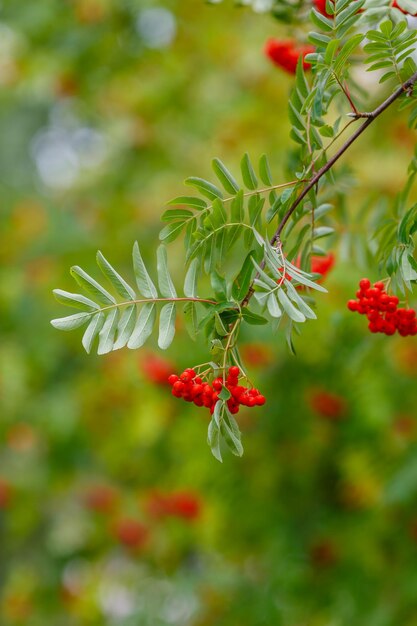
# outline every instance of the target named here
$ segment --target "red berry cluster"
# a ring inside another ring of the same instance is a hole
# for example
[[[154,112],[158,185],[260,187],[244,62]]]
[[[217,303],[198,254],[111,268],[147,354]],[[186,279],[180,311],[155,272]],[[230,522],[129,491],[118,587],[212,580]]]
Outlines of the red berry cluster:
[[[172,387],[172,393],[175,397],[182,398],[186,401],[192,402],[197,406],[205,406],[213,413],[221,391],[223,387],[223,379],[219,377],[213,380],[211,384],[204,382],[202,378],[196,375],[195,369],[188,368],[179,376],[173,374],[169,376],[168,381]],[[266,399],[256,388],[249,388],[239,385],[239,380],[240,370],[236,365],[229,368],[227,377],[225,381],[225,386],[229,391],[231,396],[227,401],[227,406],[232,414],[237,414],[241,405],[250,407],[259,406],[265,404]]]
[[[272,38],[266,42],[264,50],[266,56],[276,65],[282,68],[291,74],[295,74],[299,58],[303,57],[303,68],[307,71],[311,66],[304,58],[306,55],[315,51],[315,47],[308,45],[301,45],[293,40],[279,40]]]
[[[349,310],[367,315],[369,322],[368,328],[373,333],[383,333],[387,335],[394,335],[396,331],[403,337],[417,334],[417,326],[416,311],[412,309],[398,308],[399,300],[397,296],[391,296],[387,294],[384,287],[384,283],[380,282],[375,282],[372,288],[370,281],[364,277],[359,284],[360,289],[356,292],[357,300],[349,300],[347,304]]]

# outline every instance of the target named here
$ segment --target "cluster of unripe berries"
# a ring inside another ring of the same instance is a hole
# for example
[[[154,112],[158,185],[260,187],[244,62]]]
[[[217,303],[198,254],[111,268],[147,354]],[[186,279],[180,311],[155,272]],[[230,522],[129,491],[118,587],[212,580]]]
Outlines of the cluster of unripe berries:
[[[369,323],[368,328],[373,333],[382,333],[388,335],[394,335],[396,331],[403,337],[417,334],[417,326],[416,311],[412,309],[398,308],[399,300],[397,296],[391,296],[385,292],[384,282],[376,282],[372,287],[370,282],[367,278],[363,278],[359,284],[360,289],[356,292],[357,300],[349,300],[347,304],[349,310],[367,316]]]
[[[188,368],[179,376],[173,374],[169,376],[168,381],[172,387],[172,393],[175,397],[184,399],[185,401],[192,402],[197,406],[203,406],[208,408],[212,414],[224,385],[231,395],[227,402],[227,406],[232,414],[238,413],[241,405],[249,407],[260,406],[265,404],[266,398],[256,389],[239,385],[240,369],[236,366],[231,366],[228,371],[225,380],[220,377],[214,379],[211,384],[203,381],[201,377],[197,375],[194,369]]]

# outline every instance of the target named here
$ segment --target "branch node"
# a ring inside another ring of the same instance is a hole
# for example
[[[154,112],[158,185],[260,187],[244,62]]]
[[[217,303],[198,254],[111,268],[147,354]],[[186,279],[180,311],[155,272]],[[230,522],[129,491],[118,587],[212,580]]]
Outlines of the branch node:
[[[376,113],[372,112],[361,112],[357,111],[355,112],[350,112],[346,114],[347,116],[352,118],[356,120],[356,119],[367,118],[374,118]]]

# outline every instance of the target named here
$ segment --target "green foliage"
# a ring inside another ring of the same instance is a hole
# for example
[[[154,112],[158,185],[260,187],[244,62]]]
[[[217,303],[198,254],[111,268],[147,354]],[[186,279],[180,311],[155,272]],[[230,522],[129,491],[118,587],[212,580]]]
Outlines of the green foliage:
[[[187,317],[196,318],[196,304],[200,302],[196,292],[196,277],[198,270],[198,259],[192,262],[185,278],[184,289],[185,297],[178,297],[168,269],[166,248],[162,245],[157,249],[157,272],[159,292],[150,277],[136,241],[133,248],[133,266],[138,290],[138,294],[111,265],[99,250],[97,254],[97,265],[122,300],[118,301],[106,289],[79,267],[71,267],[71,274],[82,288],[98,300],[98,303],[80,294],[70,293],[57,289],[53,292],[59,302],[86,311],[71,316],[52,320],[51,324],[56,328],[62,330],[72,330],[88,323],[82,342],[88,354],[98,336],[97,354],[103,354],[125,347],[136,349],[143,346],[153,332],[157,314],[157,305],[162,305],[159,316],[159,327],[158,346],[164,350],[170,346],[175,334],[175,321],[178,302],[187,302]],[[194,323],[190,334],[194,336]],[[211,303],[203,300],[204,304]]]
[[[403,19],[396,26],[390,21],[385,21],[381,23],[378,31],[374,30],[367,31],[367,39],[371,42],[364,45],[364,51],[369,55],[365,62],[373,64],[367,70],[369,71],[382,70],[389,69],[383,73],[378,82],[384,82],[393,78],[401,85],[413,73],[417,70],[417,66],[410,56],[414,51],[417,40],[417,34],[415,30],[411,30],[407,28],[407,22]],[[403,65],[405,71],[402,71]]]
[[[311,78],[306,75],[303,55],[299,58],[289,102],[290,135],[298,147],[292,157],[290,182],[275,182],[267,155],[262,154],[256,167],[246,151],[241,159],[239,177],[218,158],[212,160],[215,183],[201,176],[189,176],[185,181],[195,195],[182,195],[171,200],[162,216],[164,225],[158,237],[162,243],[157,252],[157,288],[150,277],[136,243],[133,252],[133,264],[139,295],[99,252],[96,262],[118,298],[79,267],[71,268],[72,275],[88,296],[55,290],[58,301],[83,311],[51,322],[58,329],[71,330],[87,325],[82,342],[88,353],[97,339],[97,353],[102,354],[125,347],[136,348],[142,347],[152,333],[159,313],[158,347],[166,350],[172,343],[176,329],[177,308],[182,302],[185,325],[192,340],[202,333],[209,349],[213,370],[225,371],[227,365],[237,363],[243,367],[237,344],[241,325],[264,325],[270,319],[275,330],[285,321],[285,333],[290,350],[294,352],[292,335],[299,332],[298,324],[317,319],[310,290],[325,291],[308,270],[312,255],[326,255],[321,241],[327,237],[334,244],[336,234],[333,196],[338,190],[338,175],[333,168],[336,162],[368,126],[395,101],[399,100],[401,109],[411,105],[410,124],[416,124],[417,110],[413,93],[417,67],[411,56],[415,48],[417,34],[388,2],[376,7],[371,0],[337,0],[325,3],[327,15],[303,1],[297,6],[279,0],[271,3],[253,3],[253,8],[267,10],[283,21],[302,21],[307,14],[316,30],[307,34],[315,49],[306,59],[312,66]],[[414,258],[415,205],[408,209],[407,196],[416,172],[413,167],[408,185],[398,199],[394,219],[383,219],[373,238],[373,249],[366,243],[366,254],[375,259],[391,278],[393,287],[401,291],[410,290],[417,277],[417,263]],[[368,71],[384,70],[380,83],[395,78],[401,87],[370,113],[360,113],[354,101],[365,95],[352,77],[352,67],[359,59],[371,64]],[[221,459],[220,444],[223,440],[234,454],[242,454],[239,430],[227,407],[227,398],[222,398],[217,402],[209,430],[208,441],[215,458]],[[186,272],[183,297],[178,297],[168,269],[166,247],[180,236],[184,239]],[[200,282],[206,287],[208,276],[215,299],[200,299],[197,295]],[[354,130],[337,151],[336,147],[352,123],[365,119],[361,128]],[[405,10],[410,8],[406,0],[400,6]],[[204,305],[205,311],[198,310],[197,304]]]

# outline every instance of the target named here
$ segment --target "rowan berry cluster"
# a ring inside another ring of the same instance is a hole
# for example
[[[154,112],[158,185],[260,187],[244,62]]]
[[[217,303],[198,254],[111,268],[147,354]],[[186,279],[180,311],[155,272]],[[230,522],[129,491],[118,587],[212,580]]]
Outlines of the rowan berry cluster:
[[[387,294],[383,282],[375,282],[372,288],[370,281],[364,277],[359,284],[360,289],[356,292],[357,300],[349,300],[347,304],[349,310],[367,316],[369,323],[368,328],[373,333],[382,333],[388,335],[394,335],[396,331],[403,337],[417,334],[417,324],[416,313],[415,309],[398,308],[399,300],[397,296],[391,296]]]
[[[216,404],[219,399],[219,395],[224,387],[230,392],[231,396],[227,401],[228,408],[232,414],[238,413],[241,405],[251,407],[265,405],[266,398],[256,389],[239,385],[240,370],[236,365],[229,368],[226,379],[219,377],[214,379],[211,384],[203,381],[201,377],[197,375],[194,369],[188,368],[179,376],[173,374],[169,376],[168,381],[172,387],[172,393],[175,397],[182,398],[188,402],[192,402],[197,406],[203,406],[208,408],[212,414]]]
[[[306,70],[310,68],[311,64],[304,60],[306,55],[315,51],[314,46],[299,44],[294,40],[289,39],[285,40],[279,40],[272,38],[266,42],[264,51],[266,56],[276,65],[287,71],[289,74],[295,74],[298,62],[300,57],[303,59],[303,68]]]

